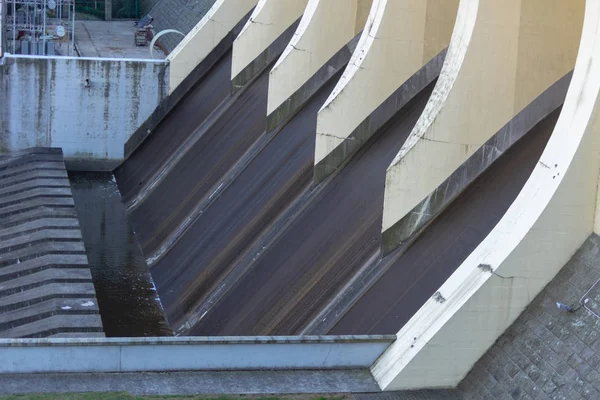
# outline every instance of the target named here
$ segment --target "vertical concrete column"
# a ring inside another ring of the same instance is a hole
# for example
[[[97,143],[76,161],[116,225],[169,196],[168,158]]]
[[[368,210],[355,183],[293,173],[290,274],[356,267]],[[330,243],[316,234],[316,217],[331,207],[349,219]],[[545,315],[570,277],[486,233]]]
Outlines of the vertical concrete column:
[[[257,0],[217,0],[206,14],[169,55],[167,58],[170,64],[170,94],[177,87],[198,64],[211,52],[257,3]]]
[[[105,20],[107,21],[111,21],[112,19],[112,0],[105,0]]]
[[[495,228],[435,294],[403,328],[397,335],[398,339],[372,367],[372,371],[383,390],[394,390],[441,386],[450,387],[457,385],[475,363],[572,256],[592,232],[596,210],[598,182],[600,166],[600,69],[595,64],[600,57],[600,0],[587,0],[583,33],[576,65],[565,103],[554,131],[538,163],[519,195]]]
[[[388,251],[398,245],[387,240],[394,235],[395,224],[428,195],[487,140],[537,96],[573,68],[581,31],[584,0],[509,0],[501,1],[461,0],[455,28],[441,75],[432,96],[416,126],[387,171],[383,222],[384,250]]]
[[[297,20],[300,18],[307,4],[308,0],[259,0],[248,21],[234,42],[233,46],[232,67],[232,79],[234,83],[243,72],[254,61],[285,31]],[[258,60],[262,65],[266,64],[269,60]],[[268,58],[266,54],[263,58]]]
[[[409,78],[447,46],[450,40],[458,6],[458,0],[374,0],[365,29],[349,64],[336,87],[319,112],[317,126],[317,133],[315,155],[315,176],[324,177],[340,165],[370,137],[369,133],[348,139],[355,130],[374,110]],[[347,148],[347,151],[332,153],[338,147]],[[347,141],[353,140],[352,147]]]
[[[270,115],[286,101],[320,68],[339,50],[363,29],[372,0],[309,0],[299,25],[292,39],[270,73],[267,115]]]

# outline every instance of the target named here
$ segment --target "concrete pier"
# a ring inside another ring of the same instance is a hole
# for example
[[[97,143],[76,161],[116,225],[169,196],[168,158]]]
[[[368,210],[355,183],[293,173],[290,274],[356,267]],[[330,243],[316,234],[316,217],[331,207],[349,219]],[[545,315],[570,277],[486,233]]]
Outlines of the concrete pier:
[[[92,279],[67,176],[61,150],[36,148],[0,158],[0,337],[16,338],[43,337],[104,337]]]

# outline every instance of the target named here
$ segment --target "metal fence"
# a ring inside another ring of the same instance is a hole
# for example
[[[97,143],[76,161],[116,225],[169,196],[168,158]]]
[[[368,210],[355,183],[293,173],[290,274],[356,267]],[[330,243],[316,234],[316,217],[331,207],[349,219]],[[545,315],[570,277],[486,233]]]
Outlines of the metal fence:
[[[114,19],[136,19],[140,18],[141,13],[139,0],[111,0],[111,17]],[[106,19],[105,11],[106,9],[106,5],[104,0],[76,0],[76,12],[80,14],[87,15],[102,19]]]

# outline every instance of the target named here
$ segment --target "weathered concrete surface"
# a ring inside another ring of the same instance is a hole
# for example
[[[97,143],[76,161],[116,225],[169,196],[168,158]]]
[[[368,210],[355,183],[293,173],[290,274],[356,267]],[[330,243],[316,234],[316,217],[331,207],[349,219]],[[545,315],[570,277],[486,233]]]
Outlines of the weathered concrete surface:
[[[155,253],[160,250],[163,243],[173,232],[185,230],[185,223],[193,222],[189,215],[198,212],[206,201],[210,201],[223,186],[221,182],[258,139],[265,136],[266,118],[265,112],[268,74],[264,72],[257,79],[235,94],[227,98],[214,113],[199,126],[186,140],[186,145],[170,154],[171,158],[167,163],[159,163],[160,159],[155,159],[152,153],[142,161],[160,165],[159,174],[147,182],[140,194],[131,200],[130,213],[141,248],[151,268],[156,260]],[[196,116],[188,114],[185,118],[192,122]],[[173,121],[181,126],[186,120]]]
[[[270,73],[267,114],[271,114],[286,101],[336,53],[363,29],[372,0],[309,0],[296,31],[294,35]]]
[[[170,65],[169,92],[173,92],[196,66],[202,62],[213,50],[241,21],[245,21],[249,18],[251,10],[255,7],[257,0],[217,0],[194,27],[167,57]]]
[[[319,370],[360,369],[369,368],[395,339],[395,335],[381,336],[349,336],[217,337],[160,337],[89,339],[0,339],[0,356],[4,363],[0,365],[0,374],[61,373],[98,373],[198,371],[297,370]],[[92,323],[94,315],[79,316],[80,321],[87,319]],[[55,316],[41,321],[50,324]],[[64,353],[70,356],[60,358]]]
[[[268,75],[268,68],[264,68],[240,90],[230,95],[229,73],[231,68],[231,54],[229,51],[205,76],[183,101],[174,104],[172,110],[159,125],[155,134],[149,137],[139,149],[115,173],[124,201],[128,204],[144,253],[153,265],[185,230],[195,217],[233,177],[243,169],[259,149],[268,142],[265,113]],[[269,59],[274,60],[283,49],[282,40],[276,39],[258,58],[263,62]],[[190,191],[183,202],[173,196],[173,190]],[[173,201],[178,203],[177,207],[166,210],[164,201]],[[187,186],[181,183],[185,176],[193,181]],[[210,167],[210,173],[198,172]],[[289,28],[282,36],[289,33]],[[174,176],[178,179],[167,179]],[[189,173],[192,169],[197,172]],[[158,206],[161,211],[156,212]]]
[[[183,85],[179,85],[175,92],[168,96],[126,144],[127,158],[114,172],[124,202],[129,207],[140,202],[165,173],[165,168],[175,162],[178,156],[181,157],[202,131],[201,129],[206,120],[218,107],[221,103],[231,101],[229,73],[231,64],[231,52],[229,47],[223,54],[215,54],[216,59],[211,61],[204,72],[185,94],[178,94]]]
[[[391,390],[439,385],[456,385],[472,366],[546,285],[567,262],[594,230],[600,160],[599,120],[600,71],[590,67],[599,56],[600,0],[586,1],[584,27],[574,72],[562,111],[551,137],[522,190],[494,228],[445,282],[439,288],[437,294],[428,299],[413,319],[398,332],[399,343],[404,345],[392,346],[372,369],[381,387]],[[454,369],[443,369],[443,364],[453,362]]]
[[[330,175],[346,162],[381,128],[405,105],[439,76],[447,50],[443,50],[409,78],[385,100],[365,119],[353,130],[347,138],[330,152],[320,162],[315,159],[314,178],[317,184]],[[317,126],[317,144],[320,137]],[[322,107],[317,120],[317,124],[321,115]]]
[[[284,127],[259,156],[247,175],[259,178],[242,178],[221,195],[201,221],[215,221],[219,214],[235,208],[236,214],[215,224],[216,231],[200,231],[204,225],[213,227],[213,223],[197,224],[196,236],[188,235],[188,240],[201,237],[208,244],[189,251],[210,259],[198,281],[201,285],[214,285],[215,290],[195,312],[192,322],[196,325],[191,332],[202,335],[222,334],[297,334],[379,247],[381,207],[385,167],[418,119],[432,88],[432,84],[394,116],[393,127],[386,131],[336,177],[318,186],[311,184],[316,114],[332,87],[329,83]],[[210,282],[221,268],[232,268],[231,272],[222,281]],[[252,221],[248,230],[236,212]],[[263,211],[265,203],[273,205]],[[200,295],[204,290],[195,290]]]
[[[459,167],[439,186],[413,209],[395,224],[383,232],[383,253],[387,254],[396,247],[403,246],[415,238],[419,231],[427,225],[441,213],[446,207],[496,160],[508,149],[520,139],[538,123],[563,103],[571,78],[571,72],[554,84],[537,98],[498,132],[487,141],[464,163]]]
[[[356,283],[354,302],[350,302],[350,309],[340,316],[330,330],[329,334],[381,332],[391,333],[397,332],[410,320],[447,279],[485,238],[502,217],[520,191],[530,175],[552,132],[560,111],[557,109],[533,128],[518,142],[507,151],[481,175],[412,242],[404,248],[399,248],[366,271],[366,277]],[[512,174],[504,174],[508,169]],[[411,344],[404,339],[404,344]]]
[[[267,116],[267,130],[275,129],[279,125],[291,118],[308,102],[323,85],[342,69],[346,67],[352,53],[356,47],[359,38],[358,34],[338,51],[332,54],[331,58],[309,78],[284,102],[276,109]],[[296,73],[291,68],[287,73],[292,74]],[[270,81],[270,85],[276,83]]]
[[[292,37],[298,26],[299,20],[296,20],[289,25],[282,33],[267,44],[261,43],[266,46],[259,47],[264,50],[251,61],[240,71],[235,75],[233,75],[236,71],[232,70],[232,80],[233,92],[242,88],[263,71],[264,69],[269,67],[279,57],[286,47]],[[235,42],[232,52],[234,60],[237,52],[241,51],[243,45]],[[259,24],[248,22],[245,27],[249,24],[255,26]]]
[[[376,392],[380,390],[368,370],[342,370],[340,371],[251,371],[179,372],[155,374],[151,373],[93,374],[46,374],[24,375],[0,375],[0,394],[5,395],[27,393],[79,393],[88,391],[93,392],[127,392],[137,395],[192,395],[201,393],[210,394],[262,394],[285,393],[291,394],[310,393]]]
[[[0,337],[44,337],[66,333],[91,333],[95,335],[102,334],[102,327],[91,276],[71,195],[69,182],[60,149],[33,149],[0,159]],[[52,200],[60,200],[58,204]]]
[[[191,107],[196,104],[193,96],[202,95],[202,110],[199,114],[199,121],[203,120],[227,95],[231,91],[227,69],[220,66],[223,62],[231,68],[232,44],[244,25],[243,18],[206,56],[181,82],[168,96],[164,98],[148,118],[137,130],[125,144],[125,159],[129,158],[142,143],[159,128],[161,124],[166,123],[165,119],[177,119],[176,115],[170,114],[180,102],[184,102],[188,105],[181,108]],[[218,71],[218,80],[214,81],[213,71]],[[207,91],[205,80],[213,82]],[[177,140],[172,140],[172,145],[182,144]],[[168,153],[167,150],[160,153]]]
[[[248,67],[251,63],[256,62],[257,57],[260,55],[296,21],[301,17],[308,0],[260,0],[257,4],[243,29],[234,42],[233,55],[232,71],[231,75],[234,81],[238,75]],[[285,40],[284,47],[287,45],[295,28]],[[246,82],[241,82],[242,85]]]
[[[0,152],[10,152],[38,146],[62,148],[67,162],[74,164],[83,159],[90,168],[108,168],[118,163],[124,158],[124,145],[131,135],[149,116],[167,93],[168,87],[168,68],[164,62],[56,57],[5,56],[0,67],[0,92],[3,96],[3,105],[0,109]]]
[[[424,0],[415,2],[404,1],[375,0],[373,4],[358,46],[338,84],[319,113],[315,153],[315,175],[322,178],[343,164],[376,130],[365,130],[366,120],[374,110],[412,76],[448,45],[454,24],[458,4],[458,0]]]
[[[535,98],[572,69],[575,63],[583,18],[585,2],[580,0],[553,0],[551,7],[546,0],[513,0],[500,2],[476,0],[462,0],[447,57],[436,88],[427,107],[411,135],[388,169],[382,231],[387,230],[403,217],[436,188],[494,134]]]

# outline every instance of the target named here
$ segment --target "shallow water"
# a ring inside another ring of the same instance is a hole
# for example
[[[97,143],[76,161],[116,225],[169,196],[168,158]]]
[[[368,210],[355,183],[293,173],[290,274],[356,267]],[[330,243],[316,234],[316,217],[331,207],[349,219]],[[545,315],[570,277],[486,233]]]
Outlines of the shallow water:
[[[134,234],[113,175],[109,173],[70,173],[69,177],[88,257],[106,336],[116,337],[171,336],[173,332],[166,322],[160,301],[146,263]]]

